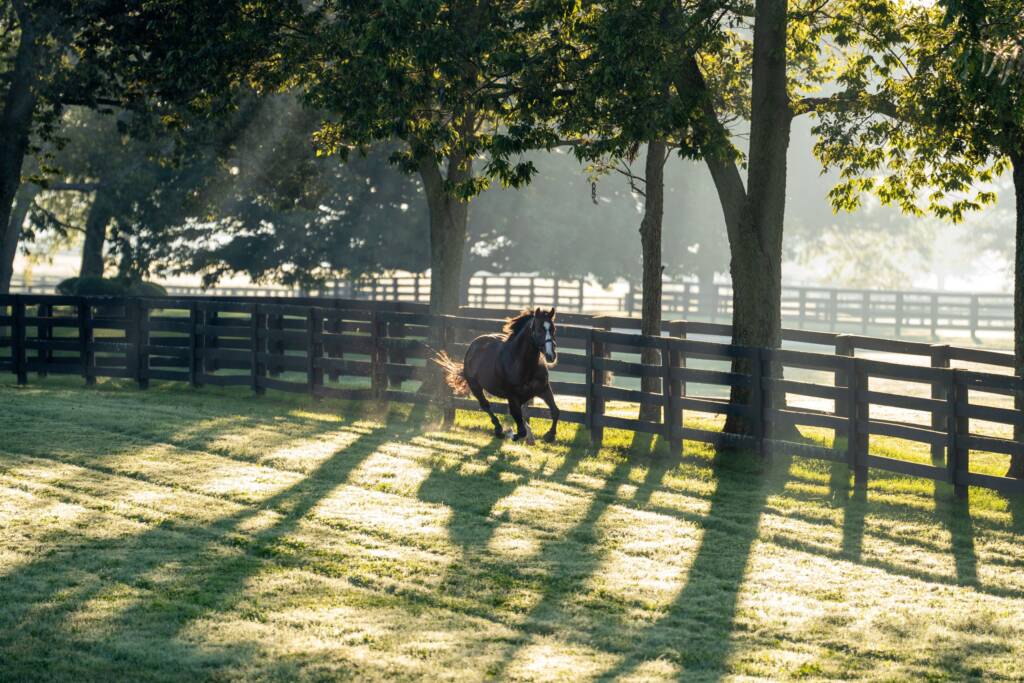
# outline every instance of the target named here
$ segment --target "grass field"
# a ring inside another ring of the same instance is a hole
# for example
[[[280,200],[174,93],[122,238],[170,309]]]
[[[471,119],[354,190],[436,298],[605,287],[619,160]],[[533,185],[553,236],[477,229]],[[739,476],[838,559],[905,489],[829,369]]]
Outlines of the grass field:
[[[711,680],[727,679],[1024,680],[1024,502],[973,488],[969,502],[955,502],[945,486],[873,472],[868,492],[854,491],[846,467],[781,457],[766,468],[751,458],[688,447],[683,457],[670,458],[655,440],[610,431],[599,453],[572,424],[560,429],[558,444],[529,447],[490,439],[481,415],[460,412],[456,428],[441,432],[432,414],[406,408],[309,401],[160,386],[145,392],[111,382],[89,390],[76,381],[34,380],[27,389],[0,383],[0,680],[330,680],[334,679]]]

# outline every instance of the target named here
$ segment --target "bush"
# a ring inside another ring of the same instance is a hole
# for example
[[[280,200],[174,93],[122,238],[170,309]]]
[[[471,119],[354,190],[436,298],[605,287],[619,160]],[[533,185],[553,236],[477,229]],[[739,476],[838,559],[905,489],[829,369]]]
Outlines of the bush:
[[[132,284],[127,288],[126,293],[128,296],[147,297],[151,298],[156,297],[167,297],[167,292],[166,288],[159,284],[150,282],[141,281]]]
[[[121,296],[162,297],[167,295],[166,289],[159,284],[148,282],[137,282],[133,283],[120,279],[106,279],[89,275],[88,277],[73,277],[64,280],[57,285],[57,292],[63,295],[82,296]]]
[[[78,277],[72,277],[61,281],[56,287],[57,294],[68,296],[74,295],[76,290],[79,279]]]

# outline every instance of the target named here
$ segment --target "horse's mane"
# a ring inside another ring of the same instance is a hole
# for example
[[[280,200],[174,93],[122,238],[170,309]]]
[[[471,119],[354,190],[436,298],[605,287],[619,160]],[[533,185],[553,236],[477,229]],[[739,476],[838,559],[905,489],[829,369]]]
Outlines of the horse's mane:
[[[535,313],[528,310],[523,310],[520,314],[514,317],[507,318],[501,331],[506,335],[506,340],[510,339],[531,321]]]

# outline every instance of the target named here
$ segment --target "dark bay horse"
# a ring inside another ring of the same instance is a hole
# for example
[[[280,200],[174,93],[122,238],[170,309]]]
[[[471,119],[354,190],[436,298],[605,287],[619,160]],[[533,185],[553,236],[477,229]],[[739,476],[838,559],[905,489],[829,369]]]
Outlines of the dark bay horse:
[[[502,334],[491,334],[479,336],[471,343],[461,364],[456,362],[442,351],[434,359],[445,371],[447,383],[458,396],[472,393],[491,418],[496,437],[506,434],[484,393],[508,400],[510,414],[517,425],[513,440],[526,439],[527,443],[533,444],[533,435],[521,409],[536,397],[541,398],[550,408],[552,425],[543,437],[546,442],[554,441],[559,414],[549,382],[548,365],[557,362],[557,352],[554,308],[547,312],[538,308],[506,320]]]

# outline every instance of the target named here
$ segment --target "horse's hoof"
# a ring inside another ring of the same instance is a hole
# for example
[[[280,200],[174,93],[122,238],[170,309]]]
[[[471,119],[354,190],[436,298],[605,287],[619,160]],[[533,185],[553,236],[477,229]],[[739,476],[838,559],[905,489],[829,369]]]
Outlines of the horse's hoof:
[[[521,433],[517,433],[512,436],[513,441],[518,442],[525,441],[527,445],[533,445],[535,441],[533,436],[531,432]]]
[[[543,437],[543,441],[547,443],[553,443],[555,440],[555,433],[553,430],[546,433]]]
[[[507,435],[506,431],[499,426],[493,428],[492,431],[495,437],[501,438]]]

